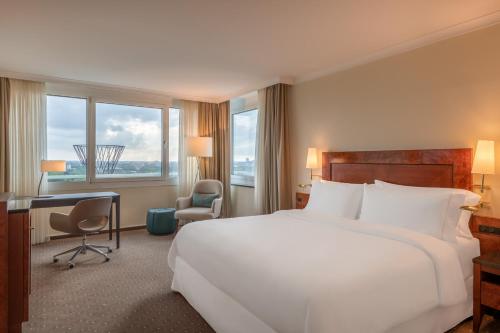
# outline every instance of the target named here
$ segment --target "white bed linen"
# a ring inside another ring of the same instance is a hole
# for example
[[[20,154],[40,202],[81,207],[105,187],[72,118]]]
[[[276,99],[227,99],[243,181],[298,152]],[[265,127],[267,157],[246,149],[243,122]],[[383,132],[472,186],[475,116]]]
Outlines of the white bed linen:
[[[172,289],[181,293],[185,298],[202,316],[216,332],[223,333],[277,333],[274,330],[225,293],[210,283],[200,274],[179,257],[176,257],[176,272],[173,279]],[[467,300],[456,305],[444,307],[439,306],[416,317],[401,323],[390,329],[385,333],[443,333],[454,327],[467,318],[472,316],[472,286],[473,278],[469,277],[465,282],[468,296]]]
[[[470,239],[465,237],[457,236],[457,243],[449,243],[457,252],[460,262],[463,274],[466,279],[473,275],[473,264],[472,259],[480,255],[480,247],[479,240],[475,238]]]
[[[441,306],[451,306],[462,303],[466,300],[465,284],[457,252],[446,242],[407,230],[386,226],[369,224],[315,215],[301,211],[282,211],[272,215],[192,223],[182,228],[176,237],[169,253],[169,266],[176,272],[177,262],[184,262],[201,276],[205,281],[237,303],[266,326],[278,332],[382,332]],[[181,281],[174,274],[174,290],[184,291],[177,284]]]

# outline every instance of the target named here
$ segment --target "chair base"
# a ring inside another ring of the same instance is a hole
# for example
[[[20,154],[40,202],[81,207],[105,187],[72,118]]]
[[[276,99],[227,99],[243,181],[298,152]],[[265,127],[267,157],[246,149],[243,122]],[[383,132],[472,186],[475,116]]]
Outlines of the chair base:
[[[53,256],[53,263],[60,261],[57,257],[70,253],[74,253],[68,262],[68,266],[70,269],[75,267],[74,259],[80,254],[86,254],[87,250],[98,254],[104,257],[106,262],[110,260],[107,254],[112,252],[111,248],[107,246],[104,246],[89,244],[86,243],[86,235],[84,235],[82,241],[82,245],[60,253]],[[99,249],[105,249],[108,251],[105,253]]]

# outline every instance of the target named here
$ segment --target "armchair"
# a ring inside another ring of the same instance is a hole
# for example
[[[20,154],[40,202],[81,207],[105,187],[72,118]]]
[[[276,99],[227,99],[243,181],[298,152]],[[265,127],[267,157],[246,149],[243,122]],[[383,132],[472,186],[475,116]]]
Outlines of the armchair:
[[[212,179],[205,180],[201,180],[196,183],[189,197],[181,197],[176,200],[176,209],[175,218],[180,221],[188,222],[218,218],[220,216],[223,199],[223,185],[220,181]],[[218,198],[214,199],[210,208],[206,207],[193,207],[193,193],[214,194],[218,194]]]

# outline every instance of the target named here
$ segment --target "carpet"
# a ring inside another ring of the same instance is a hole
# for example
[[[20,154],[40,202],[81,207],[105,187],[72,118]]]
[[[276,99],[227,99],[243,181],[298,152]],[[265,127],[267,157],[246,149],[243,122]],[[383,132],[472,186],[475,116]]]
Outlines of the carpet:
[[[23,324],[23,332],[51,333],[66,332],[107,332],[111,333],[128,332],[176,332],[195,333],[214,332],[204,320],[187,302],[181,295],[170,290],[173,273],[167,267],[167,255],[173,236],[151,236],[144,230],[122,232],[122,247],[110,254],[111,261],[105,263],[102,258],[92,253],[77,258],[75,269],[68,270],[66,263],[67,257],[63,257],[58,263],[52,263],[52,255],[78,245],[80,240],[76,238],[55,240],[32,248],[32,292],[30,298],[30,320]],[[500,323],[488,317],[480,332],[485,333],[500,332]],[[89,243],[104,245],[115,246],[114,242],[108,241],[106,235],[91,236]],[[449,332],[456,333],[467,333],[472,332],[470,319]]]

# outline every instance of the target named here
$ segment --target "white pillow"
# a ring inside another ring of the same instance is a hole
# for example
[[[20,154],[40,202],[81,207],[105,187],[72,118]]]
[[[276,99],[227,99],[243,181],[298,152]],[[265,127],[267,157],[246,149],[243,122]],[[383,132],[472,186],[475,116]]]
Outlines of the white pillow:
[[[430,235],[440,239],[456,242],[456,237],[450,238],[446,225],[451,220],[458,221],[458,216],[460,212],[460,206],[464,199],[463,194],[453,194],[437,191],[432,192],[412,191],[395,188],[386,188],[378,186],[365,187],[362,209],[361,210],[360,220],[373,223],[386,224],[409,229]]]
[[[419,191],[424,191],[428,192],[437,191],[444,192],[452,194],[464,194],[464,201],[461,206],[465,205],[469,205],[474,206],[479,204],[481,197],[480,195],[464,189],[449,188],[421,187],[408,186],[400,185],[384,182],[379,180],[375,180],[375,186],[381,186],[387,188],[396,188]],[[471,211],[461,210],[461,211],[457,225],[456,232],[457,236],[465,237],[470,239],[473,238],[469,227],[469,223],[471,215]]]
[[[311,211],[328,214],[338,217],[342,217],[346,218],[355,219],[359,216],[363,194],[364,184],[354,184],[324,181],[313,181],[308,203],[305,209]]]

